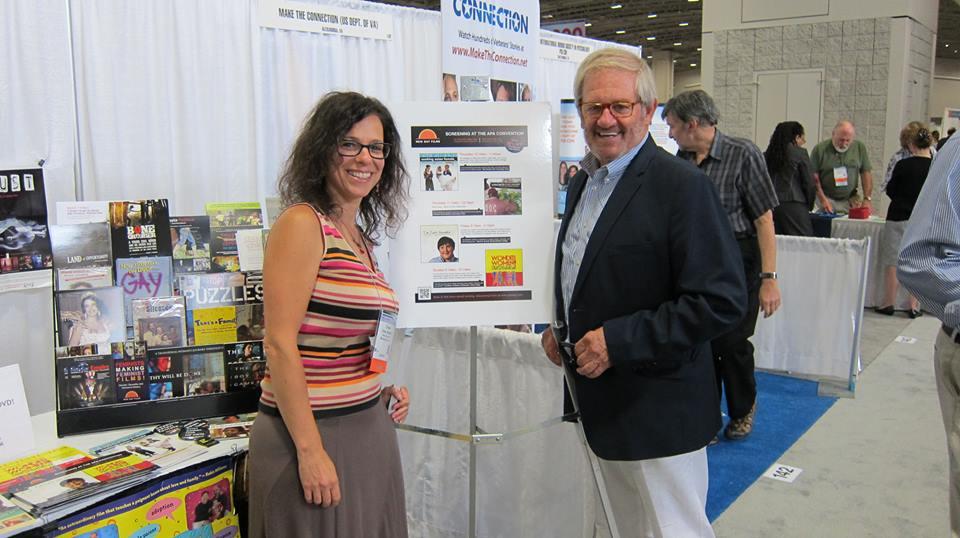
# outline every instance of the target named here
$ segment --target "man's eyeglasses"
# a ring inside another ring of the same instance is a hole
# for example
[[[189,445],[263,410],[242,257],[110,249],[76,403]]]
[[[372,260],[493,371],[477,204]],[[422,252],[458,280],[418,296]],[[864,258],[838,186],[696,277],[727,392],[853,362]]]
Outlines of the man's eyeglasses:
[[[588,103],[584,102],[579,105],[580,110],[583,117],[592,119],[599,118],[603,113],[604,109],[609,109],[613,116],[619,118],[625,118],[632,115],[634,107],[639,102],[631,102],[622,101],[610,103]]]
[[[377,142],[369,144],[362,144],[356,141],[350,140],[343,140],[339,142],[337,149],[338,154],[345,157],[353,157],[359,155],[365,147],[373,159],[384,159],[389,155],[391,147],[389,143]]]

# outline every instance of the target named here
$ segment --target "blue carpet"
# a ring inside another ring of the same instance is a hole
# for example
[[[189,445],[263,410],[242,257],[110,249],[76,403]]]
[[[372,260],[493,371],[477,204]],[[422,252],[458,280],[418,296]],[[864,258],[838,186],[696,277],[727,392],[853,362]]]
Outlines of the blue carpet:
[[[756,372],[758,405],[753,432],[747,439],[740,441],[728,441],[721,435],[720,443],[708,448],[709,488],[706,510],[709,520],[713,521],[725,510],[824,414],[837,399],[817,396],[817,383],[768,373]]]

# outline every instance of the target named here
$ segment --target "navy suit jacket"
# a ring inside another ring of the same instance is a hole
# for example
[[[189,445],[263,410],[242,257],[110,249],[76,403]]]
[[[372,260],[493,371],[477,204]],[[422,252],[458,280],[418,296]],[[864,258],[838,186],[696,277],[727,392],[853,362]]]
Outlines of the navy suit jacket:
[[[740,251],[714,185],[698,168],[660,149],[650,137],[630,163],[601,214],[587,244],[568,310],[563,303],[560,279],[563,240],[588,178],[583,171],[574,177],[568,189],[566,210],[559,232],[555,269],[556,319],[565,321],[571,342],[576,343],[588,331],[602,327],[612,367],[595,380],[573,373],[581,420],[591,448],[599,457],[610,460],[641,460],[682,454],[704,447],[721,428],[720,407],[709,341],[731,329],[745,314],[746,292]],[[567,411],[572,410],[569,390],[566,394]]]

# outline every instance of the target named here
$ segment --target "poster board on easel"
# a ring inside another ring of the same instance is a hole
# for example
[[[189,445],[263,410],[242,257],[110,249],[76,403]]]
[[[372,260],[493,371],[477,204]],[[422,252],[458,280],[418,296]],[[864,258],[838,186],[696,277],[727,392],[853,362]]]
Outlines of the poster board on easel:
[[[404,159],[411,177],[409,215],[391,246],[391,279],[400,301],[399,327],[422,327],[518,324],[551,319],[553,264],[552,154],[550,128],[550,107],[545,103],[408,103],[393,107],[403,142]]]

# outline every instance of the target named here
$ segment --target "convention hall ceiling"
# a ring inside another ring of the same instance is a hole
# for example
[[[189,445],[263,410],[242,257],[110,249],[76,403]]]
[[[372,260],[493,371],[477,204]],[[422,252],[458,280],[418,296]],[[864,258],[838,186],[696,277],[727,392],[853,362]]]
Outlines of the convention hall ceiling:
[[[645,51],[657,51],[668,50],[674,53],[678,70],[699,69],[702,20],[702,0],[644,0],[640,1],[620,0],[601,1],[593,0],[541,0],[541,24],[548,24],[553,22],[582,20],[591,26],[586,29],[588,37],[633,45],[643,45]],[[937,48],[937,57],[960,59],[960,9],[960,0],[940,0]],[[441,0],[379,0],[385,3],[434,10],[439,10]],[[866,4],[873,0],[862,0]]]

